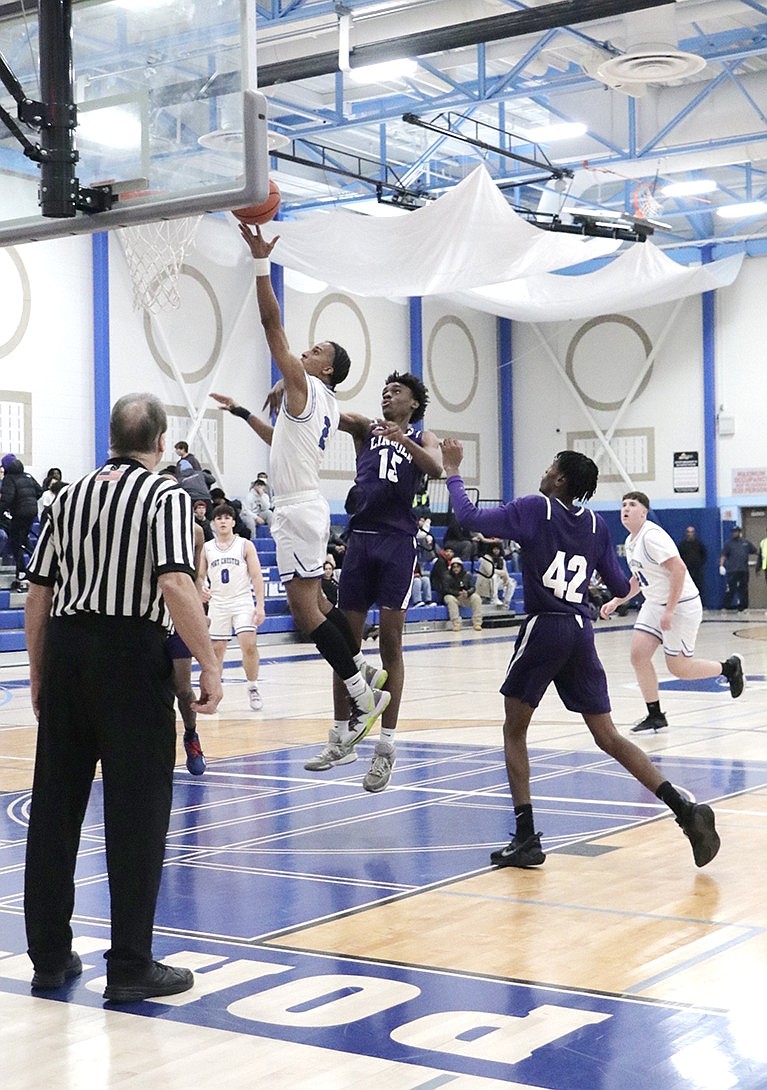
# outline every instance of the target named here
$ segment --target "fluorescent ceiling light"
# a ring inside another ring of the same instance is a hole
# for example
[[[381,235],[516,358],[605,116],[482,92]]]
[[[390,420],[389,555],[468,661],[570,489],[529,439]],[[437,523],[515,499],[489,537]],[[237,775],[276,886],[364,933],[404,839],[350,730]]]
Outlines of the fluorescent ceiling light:
[[[761,201],[754,201],[722,206],[716,209],[717,215],[726,219],[735,219],[746,218],[761,215],[767,213],[767,202]]]
[[[360,84],[376,84],[414,75],[417,70],[418,66],[416,61],[408,58],[404,58],[376,64],[363,66],[351,69],[348,74],[351,80]]]
[[[529,140],[533,143],[549,142],[573,138],[584,135],[587,131],[587,127],[584,123],[568,122],[560,122],[531,128],[515,128],[515,134]]]
[[[665,197],[676,197],[702,195],[717,190],[718,186],[714,180],[710,179],[695,179],[686,181],[673,182],[661,187],[660,194]]]

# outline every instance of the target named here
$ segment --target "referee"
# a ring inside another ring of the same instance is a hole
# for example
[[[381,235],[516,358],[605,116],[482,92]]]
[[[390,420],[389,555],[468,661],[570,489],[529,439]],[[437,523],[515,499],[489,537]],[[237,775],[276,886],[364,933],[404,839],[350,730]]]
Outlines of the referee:
[[[29,955],[34,965],[32,989],[57,989],[82,972],[80,958],[72,948],[71,916],[74,908],[74,874],[81,830],[97,762],[101,762],[106,853],[111,903],[111,944],[107,957],[106,1000],[123,1003],[183,992],[193,986],[192,972],[153,961],[152,933],[170,815],[176,742],[173,677],[165,641],[171,620],[201,667],[198,712],[212,714],[222,697],[220,675],[194,579],[192,501],[187,492],[153,472],[164,454],[167,417],[161,402],[151,394],[129,394],[115,403],[110,420],[111,461],[57,494],[28,567],[29,590],[25,618],[32,705],[39,722],[26,858],[25,915]]]

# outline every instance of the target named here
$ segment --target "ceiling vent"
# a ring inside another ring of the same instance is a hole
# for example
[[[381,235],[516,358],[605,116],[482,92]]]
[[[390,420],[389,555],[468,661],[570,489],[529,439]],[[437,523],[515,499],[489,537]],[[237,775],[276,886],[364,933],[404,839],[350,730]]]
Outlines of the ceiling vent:
[[[597,70],[597,76],[610,86],[633,84],[666,83],[690,77],[701,71],[705,66],[705,60],[698,56],[667,45],[639,45],[631,48],[621,55],[612,58],[602,63]]]

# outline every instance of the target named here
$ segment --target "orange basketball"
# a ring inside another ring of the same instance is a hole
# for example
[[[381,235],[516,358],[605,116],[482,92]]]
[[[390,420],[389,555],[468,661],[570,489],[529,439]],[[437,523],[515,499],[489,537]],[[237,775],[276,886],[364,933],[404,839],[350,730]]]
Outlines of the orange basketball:
[[[281,197],[280,190],[274,181],[270,180],[268,197],[261,204],[233,210],[233,214],[240,222],[250,225],[262,225],[272,220],[280,209]]]

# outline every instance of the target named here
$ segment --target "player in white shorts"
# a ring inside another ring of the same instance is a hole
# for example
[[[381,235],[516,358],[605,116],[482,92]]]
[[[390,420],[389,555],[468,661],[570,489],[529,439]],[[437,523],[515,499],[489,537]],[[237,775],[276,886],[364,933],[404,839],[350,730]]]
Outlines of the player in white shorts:
[[[659,646],[663,646],[667,668],[672,675],[688,680],[722,676],[726,677],[732,697],[738,697],[743,692],[744,678],[741,655],[734,654],[722,662],[694,658],[695,643],[702,618],[702,608],[699,593],[671,537],[658,524],[647,520],[650,504],[649,498],[643,492],[633,491],[622,496],[621,521],[630,534],[625,543],[626,560],[631,571],[631,590],[625,598],[613,598],[601,608],[601,617],[608,618],[616,608],[641,592],[644,600],[634,626],[631,647],[631,662],[647,708],[647,716],[632,727],[632,731],[658,730],[668,725],[660,706],[658,680],[652,659]]]
[[[264,704],[257,685],[260,661],[257,640],[257,629],[265,617],[264,580],[257,552],[252,542],[234,534],[235,512],[229,504],[221,503],[214,508],[212,520],[214,539],[205,543],[200,560],[199,576],[203,583],[203,598],[208,604],[209,632],[219,663],[223,667],[225,649],[234,630],[242,653],[243,667],[246,675],[250,710],[261,711]]]
[[[274,514],[270,530],[277,546],[277,563],[291,613],[298,629],[308,636],[345,685],[353,706],[349,727],[349,746],[354,747],[368,732],[390,702],[391,694],[374,686],[384,674],[365,663],[345,615],[322,595],[321,582],[329,532],[329,506],[319,490],[320,468],[327,444],[337,430],[340,416],[334,389],[348,374],[351,362],[346,351],[334,341],[321,341],[297,356],[290,349],[282,322],[279,303],[271,286],[269,257],[280,236],[266,242],[257,226],[254,230],[243,224],[240,230],[254,260],[259,313],[270,352],[282,376],[282,399],[274,428],[225,395],[210,394],[222,406],[246,421],[264,441],[271,445],[270,470],[274,491]]]

